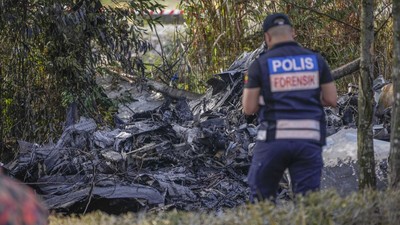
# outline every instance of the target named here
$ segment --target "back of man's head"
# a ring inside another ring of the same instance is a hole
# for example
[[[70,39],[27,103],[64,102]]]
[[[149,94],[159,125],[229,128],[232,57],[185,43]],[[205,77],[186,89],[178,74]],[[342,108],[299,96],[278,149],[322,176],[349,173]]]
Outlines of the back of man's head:
[[[292,41],[293,39],[293,32],[292,25],[287,15],[282,13],[273,13],[275,14],[271,14],[266,17],[263,23],[263,30],[265,34],[268,34],[268,41],[266,41],[268,45],[273,45],[280,42],[288,41]]]
[[[269,34],[274,37],[280,37],[289,36],[291,37],[293,33],[292,32],[293,30],[291,26],[289,25],[282,25],[280,26],[276,26],[271,28],[267,31],[268,33]]]

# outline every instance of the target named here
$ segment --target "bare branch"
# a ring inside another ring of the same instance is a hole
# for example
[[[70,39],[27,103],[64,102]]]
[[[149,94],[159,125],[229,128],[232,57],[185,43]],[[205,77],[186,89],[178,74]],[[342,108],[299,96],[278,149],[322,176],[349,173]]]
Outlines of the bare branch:
[[[335,80],[336,80],[340,79],[357,71],[360,69],[360,58],[357,58],[357,59],[336,69],[332,71],[332,75],[334,79]]]

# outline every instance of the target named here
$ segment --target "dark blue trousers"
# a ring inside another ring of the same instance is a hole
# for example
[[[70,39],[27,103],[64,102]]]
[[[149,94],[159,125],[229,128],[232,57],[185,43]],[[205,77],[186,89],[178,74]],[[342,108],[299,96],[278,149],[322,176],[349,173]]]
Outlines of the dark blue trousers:
[[[266,199],[274,200],[277,193],[279,183],[286,168],[288,167],[294,194],[305,194],[310,191],[314,191],[320,188],[321,173],[323,165],[322,152],[322,146],[313,142],[301,140],[276,140],[266,142],[258,141],[255,146],[251,165],[248,176],[248,181],[251,191],[250,199],[253,203],[256,198],[258,201]]]

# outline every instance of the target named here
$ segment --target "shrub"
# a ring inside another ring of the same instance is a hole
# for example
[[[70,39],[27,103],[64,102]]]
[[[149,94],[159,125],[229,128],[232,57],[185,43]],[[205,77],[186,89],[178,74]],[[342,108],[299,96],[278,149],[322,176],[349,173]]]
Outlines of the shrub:
[[[256,224],[343,224],[363,225],[370,224],[397,224],[400,219],[400,191],[392,191],[380,192],[368,190],[363,192],[350,194],[346,197],[342,197],[333,191],[325,191],[318,193],[313,193],[308,196],[297,198],[295,202],[283,203],[277,206],[275,206],[268,202],[264,202],[256,204],[248,204],[232,209],[227,209],[222,212],[189,212],[175,211],[152,213],[127,214],[118,216],[114,215],[107,215],[101,212],[96,212],[82,216],[77,215],[64,217],[55,215],[50,217],[50,224],[58,224],[62,225],[67,224],[86,225],[95,224],[120,225],[131,224],[152,225],[156,224],[175,225],[185,224],[196,225],[208,224],[211,225],[227,224],[231,225]]]

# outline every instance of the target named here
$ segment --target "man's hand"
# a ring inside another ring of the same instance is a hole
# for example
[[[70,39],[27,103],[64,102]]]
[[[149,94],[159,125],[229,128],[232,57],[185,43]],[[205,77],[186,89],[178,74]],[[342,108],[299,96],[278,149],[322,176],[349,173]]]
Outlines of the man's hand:
[[[334,82],[329,82],[331,83],[323,84],[321,86],[321,102],[323,106],[329,106],[336,107],[337,105],[337,92],[336,87]]]

